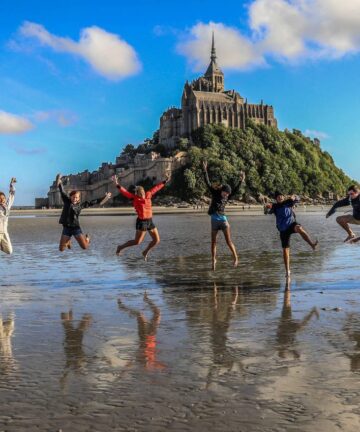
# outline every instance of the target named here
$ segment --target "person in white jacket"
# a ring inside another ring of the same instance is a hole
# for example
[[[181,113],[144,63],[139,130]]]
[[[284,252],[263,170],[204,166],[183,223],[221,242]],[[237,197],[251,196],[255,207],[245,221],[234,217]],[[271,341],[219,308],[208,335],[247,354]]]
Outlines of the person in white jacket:
[[[6,195],[2,192],[0,192],[0,251],[1,251],[7,254],[12,254],[13,250],[12,246],[8,232],[8,222],[10,211],[14,201],[15,195],[15,188],[14,184],[16,183],[16,179],[12,177],[10,184],[9,196],[6,199]]]

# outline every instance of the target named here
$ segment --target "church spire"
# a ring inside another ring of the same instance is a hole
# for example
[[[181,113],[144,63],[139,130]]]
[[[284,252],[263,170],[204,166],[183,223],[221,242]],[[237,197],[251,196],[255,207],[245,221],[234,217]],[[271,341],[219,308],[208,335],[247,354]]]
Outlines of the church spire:
[[[211,61],[216,62],[216,57],[217,59],[216,54],[215,43],[214,30],[212,33],[212,40],[211,57]]]
[[[217,59],[215,45],[215,41],[214,30],[212,33],[211,60],[210,63],[203,77],[206,78],[210,84],[209,85],[212,92],[224,92],[224,75],[223,73],[217,64],[216,59]]]

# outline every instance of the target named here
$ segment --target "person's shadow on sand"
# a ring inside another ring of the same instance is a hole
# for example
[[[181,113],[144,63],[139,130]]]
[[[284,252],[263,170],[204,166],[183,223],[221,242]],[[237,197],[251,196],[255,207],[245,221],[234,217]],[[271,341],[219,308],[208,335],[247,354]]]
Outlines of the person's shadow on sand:
[[[279,321],[276,338],[278,354],[280,358],[287,358],[291,357],[295,359],[300,359],[300,353],[293,347],[296,343],[296,335],[307,326],[312,317],[319,319],[319,313],[316,307],[312,308],[309,313],[305,315],[303,319],[299,320],[295,320],[292,316],[291,299],[291,285],[290,280],[288,280],[285,287],[284,298],[281,316]]]

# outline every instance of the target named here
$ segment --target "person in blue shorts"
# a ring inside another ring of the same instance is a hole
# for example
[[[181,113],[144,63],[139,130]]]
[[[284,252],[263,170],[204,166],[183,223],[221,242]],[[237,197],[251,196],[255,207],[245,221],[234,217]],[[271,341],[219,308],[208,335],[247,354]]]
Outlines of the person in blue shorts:
[[[276,218],[276,224],[277,228],[280,233],[280,237],[283,250],[283,255],[286,272],[286,277],[290,279],[290,239],[292,234],[297,233],[310,245],[314,251],[318,245],[318,241],[313,241],[302,226],[296,220],[296,216],[294,210],[295,205],[300,202],[300,198],[294,195],[287,199],[286,200],[284,194],[276,191],[275,196],[276,203],[269,203],[265,205],[265,214],[274,214]]]
[[[225,207],[231,197],[236,194],[245,178],[245,173],[240,171],[239,182],[232,188],[227,184],[225,184],[215,187],[210,182],[207,169],[208,165],[206,161],[203,161],[203,166],[205,182],[211,194],[212,198],[208,213],[211,218],[211,242],[212,264],[212,270],[215,271],[217,261],[216,256],[217,236],[220,229],[224,234],[226,242],[233,256],[233,264],[236,268],[238,264],[238,256],[234,245],[231,238],[230,225],[225,214]]]

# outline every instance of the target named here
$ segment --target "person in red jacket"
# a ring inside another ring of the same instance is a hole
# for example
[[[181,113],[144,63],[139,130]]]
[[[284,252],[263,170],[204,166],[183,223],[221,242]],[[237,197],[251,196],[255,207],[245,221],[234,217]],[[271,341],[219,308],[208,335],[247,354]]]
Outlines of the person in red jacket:
[[[138,216],[136,222],[136,232],[134,240],[130,240],[123,244],[117,247],[116,254],[119,255],[125,248],[141,244],[146,236],[146,232],[148,231],[152,239],[145,250],[142,253],[145,261],[147,261],[148,255],[151,249],[155,247],[160,241],[160,237],[157,229],[152,220],[152,196],[162,189],[169,180],[169,176],[167,176],[165,180],[152,188],[146,192],[142,186],[137,186],[135,190],[135,194],[132,194],[119,184],[118,178],[115,174],[112,179],[120,193],[127,198],[133,200],[133,205]]]

